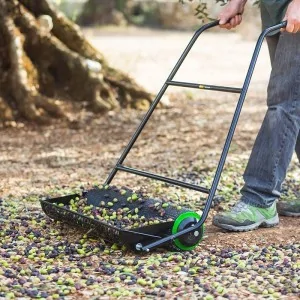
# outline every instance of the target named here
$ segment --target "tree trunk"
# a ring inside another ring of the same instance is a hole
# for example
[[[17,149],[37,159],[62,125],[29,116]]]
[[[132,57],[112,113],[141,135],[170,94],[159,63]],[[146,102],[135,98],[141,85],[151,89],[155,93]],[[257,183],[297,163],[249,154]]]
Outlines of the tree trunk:
[[[151,100],[151,95],[138,85],[124,73],[109,66],[103,56],[89,44],[77,26],[70,21],[45,0],[32,1],[28,0],[0,0],[0,115],[0,121],[10,121],[24,119],[43,123],[48,122],[54,117],[65,117],[70,109],[86,107],[96,112],[100,112],[118,107],[137,107],[148,106]]]

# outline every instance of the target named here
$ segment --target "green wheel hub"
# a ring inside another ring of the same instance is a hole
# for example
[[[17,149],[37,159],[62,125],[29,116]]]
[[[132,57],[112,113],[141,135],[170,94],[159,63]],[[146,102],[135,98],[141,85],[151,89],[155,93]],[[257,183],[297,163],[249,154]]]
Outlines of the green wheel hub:
[[[181,250],[185,251],[189,251],[194,249],[201,241],[203,237],[204,231],[204,226],[203,224],[200,228],[187,234],[175,239],[174,242],[175,246]],[[193,225],[197,223],[201,218],[201,217],[198,213],[194,212],[185,212],[177,217],[172,228],[172,234],[175,234],[187,228],[189,228]]]

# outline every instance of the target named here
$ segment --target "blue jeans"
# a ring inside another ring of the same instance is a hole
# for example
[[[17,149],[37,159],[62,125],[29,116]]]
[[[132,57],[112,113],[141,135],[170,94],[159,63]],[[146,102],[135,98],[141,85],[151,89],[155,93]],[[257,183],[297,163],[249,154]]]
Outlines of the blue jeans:
[[[265,117],[257,137],[247,166],[244,175],[244,180],[245,184],[241,191],[242,196],[241,201],[257,207],[270,207],[280,196],[281,186],[283,182],[294,151],[295,150],[300,160],[300,54],[300,34],[279,33],[279,34],[267,38],[272,65],[272,71],[269,83],[267,103],[268,107]]]

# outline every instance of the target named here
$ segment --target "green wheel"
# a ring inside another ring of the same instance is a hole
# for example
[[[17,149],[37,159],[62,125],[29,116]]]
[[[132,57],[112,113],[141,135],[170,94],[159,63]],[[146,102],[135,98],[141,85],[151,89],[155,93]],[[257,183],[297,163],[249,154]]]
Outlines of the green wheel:
[[[196,230],[177,238],[173,241],[175,247],[183,251],[189,251],[194,249],[201,241],[203,237],[204,233],[204,223],[200,228]],[[172,228],[172,234],[175,234],[196,224],[201,218],[201,216],[195,212],[185,212],[177,217]]]

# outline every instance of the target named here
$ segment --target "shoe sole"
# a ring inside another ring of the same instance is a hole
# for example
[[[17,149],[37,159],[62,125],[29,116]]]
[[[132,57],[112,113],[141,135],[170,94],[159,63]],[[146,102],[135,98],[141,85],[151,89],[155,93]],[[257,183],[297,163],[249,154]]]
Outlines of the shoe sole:
[[[214,220],[213,223],[216,226],[226,230],[238,232],[242,232],[254,230],[260,227],[269,228],[277,226],[279,224],[279,220],[278,213],[277,215],[270,219],[261,221],[250,225],[244,226],[237,226],[226,224],[222,224],[217,221]]]
[[[281,216],[294,217],[300,217],[300,213],[286,212],[279,212],[280,217]]]

